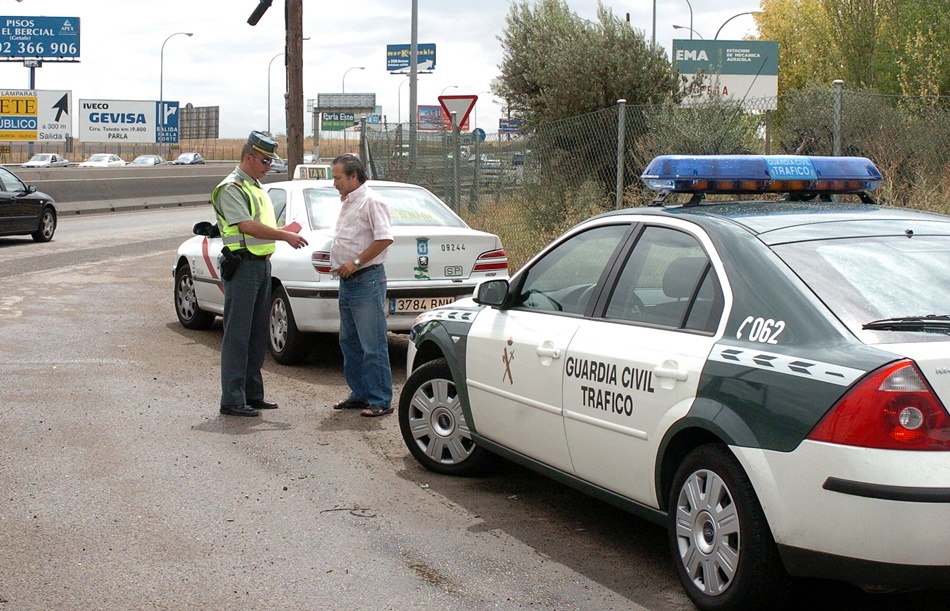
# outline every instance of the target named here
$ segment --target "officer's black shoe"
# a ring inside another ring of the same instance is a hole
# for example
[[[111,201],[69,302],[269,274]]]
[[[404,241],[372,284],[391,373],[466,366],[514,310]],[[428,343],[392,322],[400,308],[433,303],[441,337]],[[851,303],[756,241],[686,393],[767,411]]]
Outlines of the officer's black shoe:
[[[255,409],[248,405],[221,405],[220,410],[221,414],[236,416],[255,417],[260,415],[257,409]]]
[[[260,410],[265,409],[278,409],[278,404],[273,402],[269,402],[265,400],[261,399],[259,400],[251,401],[247,404],[252,408]]]

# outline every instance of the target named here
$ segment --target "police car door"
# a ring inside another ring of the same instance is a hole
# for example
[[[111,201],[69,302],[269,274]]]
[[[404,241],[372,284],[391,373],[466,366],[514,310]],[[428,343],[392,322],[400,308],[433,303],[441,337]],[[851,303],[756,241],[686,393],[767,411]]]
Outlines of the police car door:
[[[521,271],[511,287],[512,306],[507,309],[490,308],[480,312],[472,326],[467,340],[466,369],[474,426],[480,435],[566,472],[573,471],[566,444],[561,401],[565,350],[583,320],[595,288],[629,231],[629,224],[615,224],[592,228],[566,236]]]
[[[654,486],[654,466],[658,443],[669,426],[688,411],[696,394],[700,373],[715,342],[724,307],[723,292],[702,240],[672,222],[674,226],[647,225],[642,228],[628,257],[607,282],[612,289],[604,292],[592,317],[579,326],[565,355],[564,410],[566,436],[577,476],[654,507],[658,506]]]

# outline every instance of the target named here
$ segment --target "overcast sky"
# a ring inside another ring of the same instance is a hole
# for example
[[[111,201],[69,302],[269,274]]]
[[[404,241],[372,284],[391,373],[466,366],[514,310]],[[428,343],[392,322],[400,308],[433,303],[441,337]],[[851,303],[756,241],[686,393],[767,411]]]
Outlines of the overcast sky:
[[[78,17],[80,21],[80,63],[46,63],[36,70],[35,90],[71,90],[74,117],[79,100],[158,100],[161,87],[163,98],[197,106],[220,106],[220,137],[241,138],[253,129],[267,129],[269,95],[271,132],[285,133],[283,94],[285,87],[283,56],[273,59],[284,50],[284,0],[276,0],[254,28],[246,23],[258,0],[0,0],[0,16]],[[344,84],[347,93],[374,93],[388,121],[408,121],[409,80],[386,71],[386,45],[410,43],[412,0],[303,0],[304,60],[304,99],[315,99],[319,93],[339,93]],[[477,94],[476,125],[490,133],[497,132],[502,103],[487,93],[503,58],[500,42],[510,4],[509,0],[419,0],[418,42],[436,44],[435,74],[419,76],[418,104],[438,105],[438,95]],[[730,20],[731,16],[760,8],[758,0],[639,0],[603,3],[622,19],[629,12],[632,26],[643,31],[648,41],[653,33],[653,8],[656,4],[656,43],[670,52],[673,38],[690,38],[688,29],[673,30],[673,25],[690,26],[690,4],[694,30],[704,39],[712,39],[726,20],[718,39],[735,40],[754,33],[754,19],[748,14]],[[0,85],[4,89],[30,89],[30,70],[18,62],[0,62]],[[583,18],[595,20],[598,0],[567,0],[572,10]],[[309,135],[311,122],[308,117],[304,124]],[[178,32],[191,32],[194,36],[173,35]]]

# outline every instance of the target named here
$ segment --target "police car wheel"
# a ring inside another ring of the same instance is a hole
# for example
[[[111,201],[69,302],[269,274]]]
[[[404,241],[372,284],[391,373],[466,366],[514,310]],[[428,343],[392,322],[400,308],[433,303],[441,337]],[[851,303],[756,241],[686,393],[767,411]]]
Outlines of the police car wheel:
[[[270,311],[269,342],[271,353],[275,361],[284,365],[296,365],[302,363],[309,355],[310,345],[305,334],[301,332],[297,328],[287,293],[283,286],[278,286],[273,292]]]
[[[710,444],[698,448],[688,454],[676,472],[669,499],[669,541],[678,576],[689,597],[700,609],[751,608],[778,608],[788,589],[788,577],[782,564],[767,522],[751,484],[734,455],[722,444]]]
[[[52,240],[57,224],[56,214],[53,208],[48,207],[43,210],[37,231],[31,234],[32,239],[36,242],[48,242]]]
[[[398,416],[402,436],[410,452],[421,465],[432,471],[449,475],[468,476],[480,474],[490,465],[491,455],[474,443],[449,366],[444,358],[428,362],[417,369],[407,379],[400,396]]]
[[[180,324],[187,329],[200,330],[205,330],[211,327],[215,319],[215,315],[200,309],[197,301],[192,274],[189,265],[182,265],[177,271],[175,277],[175,309]]]

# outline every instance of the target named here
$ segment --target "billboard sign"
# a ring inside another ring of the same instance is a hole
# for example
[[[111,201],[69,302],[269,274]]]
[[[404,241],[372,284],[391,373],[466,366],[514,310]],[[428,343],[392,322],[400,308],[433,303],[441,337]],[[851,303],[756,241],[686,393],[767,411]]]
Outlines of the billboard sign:
[[[427,131],[437,131],[443,129],[442,116],[442,109],[441,105],[419,105],[417,108],[417,129]]]
[[[0,90],[0,140],[65,142],[72,134],[71,91],[14,90]]]
[[[401,72],[410,70],[411,52],[411,45],[406,44],[387,45],[386,66],[388,72]],[[436,59],[436,46],[433,42],[432,43],[417,44],[417,70],[423,72],[430,72],[435,69]]]
[[[323,112],[321,119],[321,131],[343,131],[354,126],[356,120],[355,113],[349,112]]]
[[[80,19],[76,17],[24,17],[2,16],[0,20],[0,59],[15,60],[26,58],[37,58],[49,60],[76,61],[80,54]]]
[[[673,60],[680,73],[688,79],[683,104],[697,103],[716,95],[726,99],[741,101],[769,98],[768,106],[757,104],[756,109],[776,109],[775,100],[778,94],[778,42],[772,41],[673,40]]]
[[[177,143],[179,139],[179,103],[165,100],[160,103],[155,101],[95,100],[79,100],[79,140],[86,142],[144,143]]]
[[[505,134],[516,134],[520,132],[521,126],[521,119],[499,118],[499,132]]]

